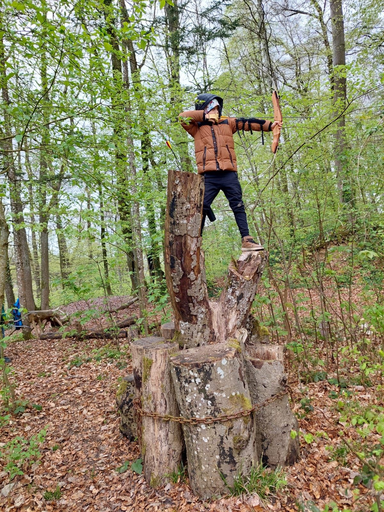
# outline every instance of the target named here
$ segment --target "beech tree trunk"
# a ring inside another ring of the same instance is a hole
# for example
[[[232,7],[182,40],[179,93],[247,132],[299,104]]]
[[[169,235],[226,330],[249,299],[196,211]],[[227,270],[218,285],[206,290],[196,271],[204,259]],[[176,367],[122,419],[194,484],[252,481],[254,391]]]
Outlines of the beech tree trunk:
[[[179,411],[173,390],[170,371],[169,357],[180,349],[176,343],[169,343],[160,337],[150,337],[137,340],[132,344],[132,358],[133,372],[137,396],[140,400],[141,408],[146,412],[174,416],[179,416]],[[144,466],[144,475],[146,480],[152,487],[156,487],[169,481],[172,473],[178,471],[181,461],[183,446],[183,441],[181,427],[179,423],[172,421],[167,421],[149,416],[143,415],[141,419],[141,428],[139,428],[139,438]]]

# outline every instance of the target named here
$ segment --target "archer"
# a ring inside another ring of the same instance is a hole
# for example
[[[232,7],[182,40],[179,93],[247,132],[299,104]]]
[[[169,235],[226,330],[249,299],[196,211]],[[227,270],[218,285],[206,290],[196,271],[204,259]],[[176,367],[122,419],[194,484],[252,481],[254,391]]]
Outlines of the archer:
[[[195,146],[195,153],[199,175],[204,174],[205,191],[203,207],[202,233],[206,217],[215,220],[210,206],[221,189],[225,195],[234,214],[242,239],[242,251],[261,251],[265,248],[255,241],[253,237],[249,235],[249,229],[244,204],[242,200],[242,190],[237,174],[237,165],[233,135],[237,131],[261,131],[263,140],[263,132],[281,128],[283,122],[279,120],[273,122],[254,118],[235,118],[222,116],[223,99],[215,94],[205,93],[197,96],[195,111],[186,111],[181,113],[183,128],[194,138]]]

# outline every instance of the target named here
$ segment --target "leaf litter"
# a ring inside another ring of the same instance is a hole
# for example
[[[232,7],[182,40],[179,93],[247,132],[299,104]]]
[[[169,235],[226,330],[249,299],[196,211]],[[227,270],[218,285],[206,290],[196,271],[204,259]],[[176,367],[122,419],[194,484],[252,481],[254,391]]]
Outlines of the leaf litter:
[[[338,393],[338,388],[327,381],[313,382],[305,385],[291,380],[294,408],[299,417],[301,448],[301,459],[292,467],[286,468],[287,486],[276,496],[271,496],[268,502],[262,502],[257,495],[224,498],[204,502],[194,495],[187,483],[170,484],[155,490],[146,484],[144,476],[131,468],[139,467],[140,452],[137,442],[130,442],[120,434],[118,413],[115,404],[116,390],[121,379],[131,372],[129,346],[120,343],[120,351],[125,354],[125,369],[114,358],[94,358],[106,342],[99,340],[82,341],[66,339],[52,341],[32,340],[13,343],[6,350],[16,374],[12,377],[17,383],[17,394],[31,404],[22,415],[12,416],[11,421],[1,429],[1,443],[6,443],[17,435],[29,438],[46,427],[47,433],[41,452],[40,461],[25,469],[23,475],[17,476],[10,482],[8,474],[0,469],[0,510],[9,511],[138,511],[165,512],[220,511],[237,512],[271,510],[294,511],[321,510],[332,501],[342,510],[346,508],[362,512],[370,510],[373,499],[369,489],[353,482],[360,469],[359,460],[351,453],[346,454],[342,462],[329,456],[340,445],[340,431],[344,430],[329,393]],[[355,398],[363,403],[383,403],[378,397],[374,399],[363,386],[354,386]],[[316,406],[303,413],[301,401],[304,397]],[[44,499],[47,494],[59,496],[53,500]],[[312,441],[307,443],[304,436],[310,434]],[[354,433],[347,430],[346,435],[352,438]],[[128,468],[119,472],[122,467]]]

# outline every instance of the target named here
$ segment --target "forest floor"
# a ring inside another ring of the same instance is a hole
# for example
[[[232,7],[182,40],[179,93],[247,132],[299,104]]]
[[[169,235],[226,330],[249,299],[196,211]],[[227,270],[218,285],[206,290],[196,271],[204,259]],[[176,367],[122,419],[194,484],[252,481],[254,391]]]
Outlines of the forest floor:
[[[12,359],[13,381],[17,383],[17,395],[28,401],[24,409],[1,428],[0,452],[16,435],[28,440],[42,430],[46,430],[45,440],[40,447],[41,459],[33,464],[24,463],[23,474],[10,479],[8,473],[0,468],[0,510],[9,511],[181,511],[260,511],[264,510],[303,511],[323,511],[327,504],[334,503],[334,510],[370,511],[373,500],[373,490],[354,482],[360,473],[362,465],[357,455],[346,448],[341,439],[342,435],[351,443],[359,441],[355,433],[340,418],[340,407],[349,402],[359,404],[362,409],[378,404],[383,405],[383,396],[376,386],[349,385],[348,389],[340,390],[330,379],[304,384],[297,379],[297,373],[288,367],[292,392],[292,405],[299,419],[301,447],[301,461],[286,469],[287,485],[276,495],[263,502],[257,496],[229,497],[214,501],[203,501],[194,496],[187,481],[167,485],[159,489],[152,489],[146,483],[143,476],[133,471],[128,463],[136,461],[140,456],[138,444],[128,440],[119,433],[119,418],[115,402],[116,390],[123,377],[131,372],[129,342],[120,343],[119,351],[112,343],[106,347],[103,340],[76,341],[69,339],[51,341],[33,340],[9,343],[6,355]],[[350,376],[358,371],[351,366],[348,370]],[[136,311],[133,305],[128,314]],[[83,307],[79,303],[71,309]]]

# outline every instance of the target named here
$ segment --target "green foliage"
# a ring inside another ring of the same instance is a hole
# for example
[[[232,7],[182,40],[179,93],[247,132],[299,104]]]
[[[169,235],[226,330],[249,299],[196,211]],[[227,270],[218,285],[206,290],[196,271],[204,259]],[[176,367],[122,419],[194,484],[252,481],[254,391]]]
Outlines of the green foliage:
[[[175,484],[180,483],[185,483],[187,478],[187,470],[186,466],[182,463],[181,463],[177,471],[172,472],[171,474],[167,475],[171,482]]]
[[[59,500],[61,497],[61,490],[59,485],[57,485],[56,489],[53,491],[46,491],[43,496],[46,501],[48,501]]]
[[[123,473],[130,469],[134,472],[141,475],[143,467],[142,464],[142,460],[143,459],[139,458],[132,462],[128,461],[125,461],[123,465],[115,469],[119,473]]]
[[[40,445],[44,442],[47,430],[43,429],[37,434],[29,439],[26,439],[21,436],[17,436],[12,440],[4,445],[0,450],[0,458],[3,462],[4,470],[8,473],[11,481],[16,475],[22,475],[24,472],[22,467],[30,466],[42,456],[39,450]]]
[[[236,496],[244,494],[248,494],[257,493],[261,499],[268,499],[276,495],[276,493],[285,487],[287,483],[284,471],[280,468],[273,470],[264,467],[261,463],[260,465],[251,467],[250,474],[246,476],[239,474],[234,479],[233,487],[228,485],[222,473],[221,476],[231,495]]]

